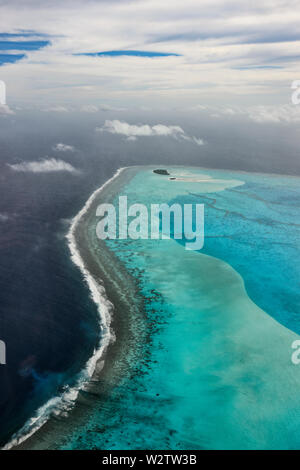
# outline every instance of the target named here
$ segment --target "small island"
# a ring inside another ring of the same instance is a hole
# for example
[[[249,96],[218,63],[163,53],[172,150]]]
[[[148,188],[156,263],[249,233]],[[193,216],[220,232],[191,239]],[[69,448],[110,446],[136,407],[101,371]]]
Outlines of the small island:
[[[156,169],[152,171],[155,172],[153,173],[164,175],[170,175],[168,171],[165,169]]]

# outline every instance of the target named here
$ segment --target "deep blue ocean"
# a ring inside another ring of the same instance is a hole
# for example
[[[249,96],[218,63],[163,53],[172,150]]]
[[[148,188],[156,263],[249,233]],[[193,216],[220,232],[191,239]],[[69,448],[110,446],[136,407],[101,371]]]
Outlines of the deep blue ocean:
[[[69,225],[68,219],[76,214],[81,203],[80,198],[83,204],[89,193],[87,181],[67,181],[63,174],[40,175],[22,174],[12,174],[4,167],[5,175],[2,179],[0,203],[2,218],[0,240],[0,307],[1,311],[0,324],[1,339],[5,341],[7,350],[7,365],[0,368],[0,444],[4,443],[10,433],[16,430],[32,413],[34,409],[55,394],[60,387],[79,370],[92,352],[97,339],[96,307],[89,297],[88,289],[82,281],[80,274],[71,261],[64,237]]]
[[[38,160],[30,150],[30,130],[24,138],[18,144],[9,143],[0,150],[0,337],[6,344],[7,364],[0,367],[0,445],[4,444],[12,434],[24,424],[37,408],[60,391],[64,384],[72,381],[75,375],[91,355],[99,339],[98,316],[97,309],[77,267],[72,262],[65,237],[72,219],[85,203],[91,193],[108,179],[120,165],[117,161],[103,163],[102,158],[90,156],[85,162],[79,154],[59,156],[65,161],[72,159],[72,164],[82,170],[78,176],[64,172],[42,173],[26,173],[12,171],[7,164],[18,162],[17,155],[22,155],[25,161]],[[40,148],[42,138],[49,140],[43,145],[51,150],[52,135],[46,136],[46,131],[43,136],[31,134],[31,146]]]

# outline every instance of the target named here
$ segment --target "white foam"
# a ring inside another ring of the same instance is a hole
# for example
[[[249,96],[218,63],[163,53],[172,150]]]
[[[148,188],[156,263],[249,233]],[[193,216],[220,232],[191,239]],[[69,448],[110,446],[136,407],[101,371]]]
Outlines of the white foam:
[[[98,283],[95,279],[89,272],[77,248],[75,237],[75,231],[77,226],[81,219],[88,210],[95,199],[102,190],[116,178],[118,177],[125,168],[119,168],[115,174],[91,195],[85,205],[73,219],[67,236],[68,244],[71,254],[72,261],[79,267],[90,290],[92,299],[96,304],[98,308],[99,318],[99,325],[101,332],[101,338],[98,347],[94,350],[93,354],[87,362],[83,370],[79,373],[74,386],[66,386],[63,393],[52,398],[35,412],[34,416],[30,418],[20,430],[13,435],[9,443],[5,445],[2,449],[7,450],[22,443],[30,437],[48,421],[51,416],[66,415],[73,407],[80,391],[84,389],[88,384],[95,371],[98,362],[100,371],[104,365],[103,357],[109,344],[115,340],[115,336],[111,327],[111,323],[113,311],[113,305],[108,299],[104,287]]]

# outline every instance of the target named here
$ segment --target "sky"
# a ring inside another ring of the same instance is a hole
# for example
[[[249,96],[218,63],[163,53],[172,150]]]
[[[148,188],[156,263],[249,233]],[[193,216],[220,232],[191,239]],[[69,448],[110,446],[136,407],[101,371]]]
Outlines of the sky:
[[[300,173],[299,149],[300,141],[300,0],[267,0],[252,2],[241,0],[110,0],[0,0],[0,94],[4,81],[6,88],[6,105],[0,104],[0,157],[11,174],[65,172],[70,177],[78,178],[82,173],[82,165],[77,160],[79,150],[91,156],[104,149],[119,159],[125,156],[131,163],[156,161],[160,154],[162,161],[186,162],[206,166],[283,173]],[[34,136],[39,137],[39,144],[34,148]],[[54,138],[49,143],[45,133]],[[298,101],[291,99],[296,93]],[[25,135],[29,142],[24,145]]]
[[[300,56],[300,0],[267,0],[252,2],[241,0],[167,0],[163,2],[159,0],[67,0],[63,1],[51,0],[0,0],[0,77],[7,85],[8,101],[15,106],[31,106],[40,109],[90,106],[132,107],[175,107],[187,109],[192,106],[283,106],[291,104],[291,83],[300,78],[299,62]]]

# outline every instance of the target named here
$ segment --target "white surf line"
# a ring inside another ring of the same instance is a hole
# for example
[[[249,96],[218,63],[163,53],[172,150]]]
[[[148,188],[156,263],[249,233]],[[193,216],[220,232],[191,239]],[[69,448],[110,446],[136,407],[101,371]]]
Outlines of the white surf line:
[[[77,383],[72,387],[67,386],[63,393],[50,399],[35,412],[33,417],[30,418],[21,429],[14,434],[8,444],[7,443],[1,450],[8,450],[22,443],[35,433],[48,421],[51,416],[69,412],[75,403],[79,393],[89,382],[95,371],[97,365],[103,369],[104,364],[104,360],[100,361],[109,345],[115,338],[111,325],[113,305],[108,299],[104,287],[98,284],[94,277],[90,274],[77,248],[75,237],[75,231],[81,219],[89,209],[95,199],[101,191],[122,173],[128,167],[118,168],[115,174],[100,187],[92,193],[84,206],[73,219],[68,233],[66,236],[71,254],[71,258],[74,264],[78,266],[90,290],[91,296],[98,308],[99,318],[99,325],[101,332],[101,336],[98,348],[96,348],[82,371],[78,373]]]

